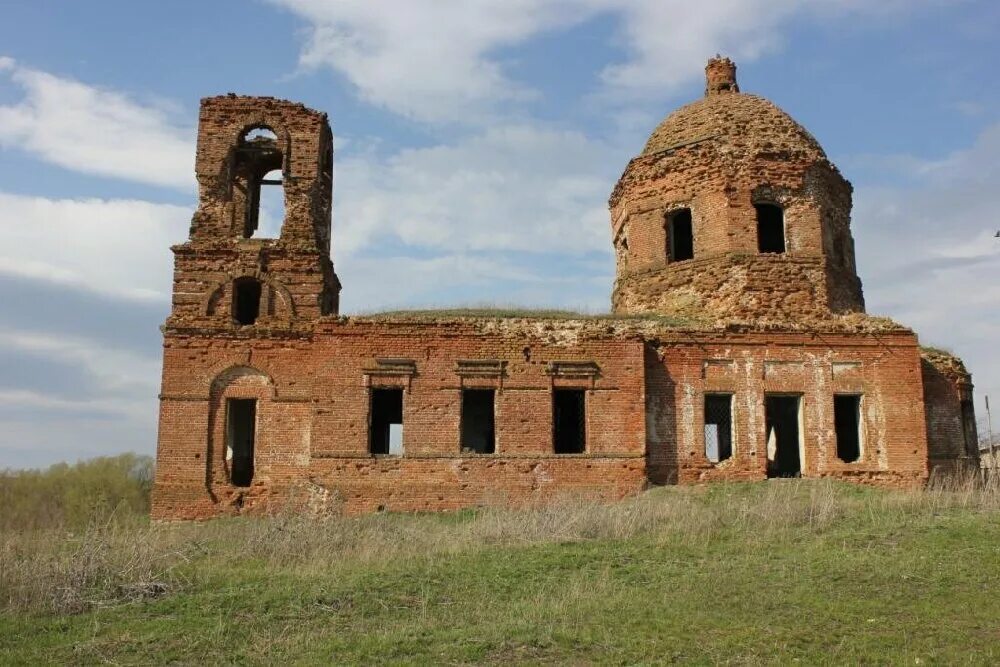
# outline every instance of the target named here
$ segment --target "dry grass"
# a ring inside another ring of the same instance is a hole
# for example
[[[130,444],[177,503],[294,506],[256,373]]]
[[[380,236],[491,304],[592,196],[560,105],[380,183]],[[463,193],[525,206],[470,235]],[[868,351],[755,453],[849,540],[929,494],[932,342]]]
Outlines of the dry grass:
[[[819,533],[845,520],[861,521],[866,527],[901,526],[949,511],[994,512],[1000,510],[999,478],[970,474],[933,479],[925,491],[885,492],[828,481],[777,481],[765,484],[720,485],[701,488],[661,488],[622,502],[608,504],[568,495],[544,506],[520,509],[496,506],[452,514],[380,514],[354,518],[287,515],[258,519],[227,519],[198,524],[151,525],[136,514],[118,513],[93,521],[82,531],[45,530],[5,531],[0,539],[0,608],[15,611],[68,613],[166,595],[194,585],[203,569],[231,568],[242,562],[299,574],[362,569],[373,564],[404,561],[428,561],[487,549],[648,537],[661,543],[697,548],[723,536],[740,541],[749,550],[764,550],[776,536]]]

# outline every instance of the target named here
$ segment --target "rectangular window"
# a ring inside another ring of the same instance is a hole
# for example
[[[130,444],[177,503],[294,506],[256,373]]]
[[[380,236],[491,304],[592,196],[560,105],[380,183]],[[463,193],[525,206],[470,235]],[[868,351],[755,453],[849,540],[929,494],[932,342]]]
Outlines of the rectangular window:
[[[838,458],[847,463],[856,462],[860,457],[861,449],[860,426],[860,395],[834,395],[834,416]]]
[[[491,389],[462,390],[461,421],[461,450],[484,454],[490,454],[495,452],[495,391]]]
[[[671,214],[668,219],[669,247],[669,257],[671,261],[681,261],[693,259],[693,232],[692,215],[690,209],[681,209]]]
[[[236,486],[245,487],[250,486],[254,473],[254,452],[256,421],[256,399],[228,399],[226,403],[227,425],[227,440],[226,459],[229,469],[230,483]]]
[[[380,455],[403,455],[403,390],[394,388],[389,389],[372,389],[370,395],[370,416],[369,427],[370,453]]]
[[[781,207],[773,204],[755,204],[757,217],[758,247],[760,253],[784,253],[786,249],[783,211]]]
[[[765,395],[765,426],[767,442],[767,477],[800,477],[801,471],[799,419],[800,415],[800,397],[793,395]]]
[[[251,325],[255,324],[260,314],[262,286],[257,279],[245,277],[236,280],[233,284],[234,293],[233,302],[233,318],[241,325]]]
[[[730,458],[732,454],[732,396],[728,394],[706,394],[704,398],[704,419],[705,453],[707,459],[715,464]]]
[[[554,451],[558,454],[583,453],[585,449],[586,435],[585,391],[580,389],[556,389],[553,393],[553,433]]]

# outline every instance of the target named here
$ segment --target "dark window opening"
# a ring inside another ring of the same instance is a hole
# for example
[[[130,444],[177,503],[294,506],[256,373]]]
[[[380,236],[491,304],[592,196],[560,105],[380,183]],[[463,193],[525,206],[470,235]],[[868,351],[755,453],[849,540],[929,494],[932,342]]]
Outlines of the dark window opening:
[[[490,454],[495,452],[495,391],[491,389],[462,390],[461,418],[461,447],[463,451],[469,451],[482,454]]]
[[[283,154],[279,147],[277,135],[268,127],[256,127],[245,132],[237,148],[233,169],[233,185],[242,196],[244,208],[242,237],[253,238],[261,224],[262,209],[268,233],[280,231],[280,222],[284,217],[284,201],[281,171],[283,164]],[[272,216],[279,221],[277,225],[271,223]]]
[[[855,462],[860,458],[861,452],[860,421],[860,405],[861,397],[857,395],[834,395],[834,415],[837,449],[837,456],[843,461],[848,463]]]
[[[398,456],[402,454],[403,442],[403,389],[373,389],[370,394],[370,414],[369,428],[370,450],[371,454],[392,455]]]
[[[668,219],[668,255],[671,262],[689,260],[693,258],[693,236],[692,215],[690,209],[682,209],[671,214]]]
[[[335,290],[328,288],[324,288],[320,298],[320,307],[322,315],[336,314],[339,310],[338,295]]]
[[[250,486],[254,473],[254,451],[256,420],[256,399],[228,399],[226,404],[227,410],[227,445],[226,458],[229,468],[230,482],[235,486],[245,487]]]
[[[558,389],[553,391],[553,437],[555,453],[560,454],[583,453],[585,449],[586,434],[585,391],[576,389]]]
[[[260,281],[252,278],[240,278],[234,282],[233,305],[233,318],[241,325],[254,325],[259,316],[262,288]]]
[[[801,473],[799,419],[800,398],[796,396],[780,396],[770,395],[765,398],[767,446],[767,477],[798,477]]]
[[[732,455],[732,396],[728,394],[707,394],[704,399],[704,421],[705,455],[710,462],[717,463],[729,459]]]
[[[960,402],[960,406],[965,448],[965,454],[974,456],[978,454],[979,443],[973,404],[971,400],[965,399]]]
[[[759,253],[785,253],[785,241],[783,210],[779,206],[772,204],[756,204],[758,241]]]

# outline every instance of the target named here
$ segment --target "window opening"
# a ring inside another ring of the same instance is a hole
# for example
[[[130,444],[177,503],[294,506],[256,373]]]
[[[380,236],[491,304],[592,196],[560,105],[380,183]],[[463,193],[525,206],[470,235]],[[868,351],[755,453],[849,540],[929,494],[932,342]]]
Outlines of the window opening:
[[[247,131],[244,135],[242,139],[244,143],[253,143],[268,140],[273,141],[277,141],[277,136],[273,131],[266,127],[255,127]]]
[[[462,391],[461,420],[461,444],[462,450],[483,454],[490,454],[495,452],[495,389],[468,389]]]
[[[370,394],[370,417],[369,428],[370,450],[372,454],[401,456],[403,452],[403,389],[390,388],[392,389],[373,389]]]
[[[285,205],[282,174],[281,169],[274,169],[264,175],[257,185],[257,205],[258,217],[257,224],[263,236],[271,238],[280,236],[281,226],[285,217]]]
[[[709,461],[716,463],[729,459],[732,454],[732,396],[728,394],[707,394],[704,398],[704,420],[705,454]]]
[[[861,451],[860,418],[860,395],[834,395],[834,415],[837,449],[837,456],[843,461],[849,463],[857,461],[860,457]]]
[[[978,454],[979,444],[973,401],[965,399],[960,401],[960,406],[965,447],[965,453],[974,456]]]
[[[799,477],[801,473],[799,419],[800,397],[794,396],[767,395],[765,400],[767,445],[767,477]]]
[[[254,325],[259,316],[262,287],[261,282],[253,278],[240,278],[234,282],[233,305],[233,318],[241,325]]]
[[[755,204],[757,216],[758,248],[760,253],[784,253],[786,249],[785,240],[783,210],[779,206],[772,204]]]
[[[243,135],[237,148],[234,164],[233,183],[236,191],[242,195],[244,210],[242,237],[247,238],[255,237],[261,222],[262,197],[266,223],[272,215],[284,217],[283,185],[280,176],[283,163],[283,154],[279,147],[277,136],[269,127],[257,127],[249,130]],[[280,232],[280,224],[267,224],[268,233],[272,233],[276,228]]]
[[[554,451],[558,454],[581,453],[585,451],[586,434],[585,397],[585,391],[578,389],[556,389],[553,393],[553,431]]]
[[[627,234],[627,230],[623,230],[615,247],[616,253],[616,260],[619,266],[624,266],[628,261],[628,252],[629,250]]]
[[[226,404],[227,410],[227,434],[226,461],[229,467],[230,483],[236,486],[245,487],[250,486],[254,473],[254,453],[256,418],[256,399],[228,399]]]
[[[669,215],[668,222],[668,256],[671,262],[689,260],[693,258],[693,231],[691,210],[684,208]]]

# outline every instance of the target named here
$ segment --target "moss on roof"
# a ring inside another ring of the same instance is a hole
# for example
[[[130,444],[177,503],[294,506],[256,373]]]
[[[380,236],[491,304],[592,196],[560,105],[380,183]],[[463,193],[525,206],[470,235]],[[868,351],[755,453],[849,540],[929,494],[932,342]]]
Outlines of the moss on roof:
[[[362,313],[350,317],[355,320],[369,320],[382,321],[406,319],[429,321],[442,321],[460,319],[515,319],[599,321],[604,320],[647,321],[676,326],[691,326],[707,323],[701,320],[653,314],[637,314],[633,315],[609,313],[586,313],[578,311],[555,309],[538,309],[511,307],[460,307],[458,308],[424,309],[409,309]]]
[[[342,319],[347,321],[366,322],[435,324],[458,323],[470,324],[485,332],[510,331],[544,331],[563,330],[605,335],[625,334],[651,336],[670,330],[750,332],[818,332],[867,334],[906,333],[910,330],[888,318],[853,313],[817,319],[787,320],[731,320],[659,315],[654,313],[639,314],[590,313],[559,309],[537,309],[514,307],[475,306],[434,309],[406,309],[356,314]]]
[[[963,362],[959,357],[950,351],[945,349],[929,346],[921,346],[920,351],[922,358],[940,371],[949,375],[968,376],[968,371]]]

